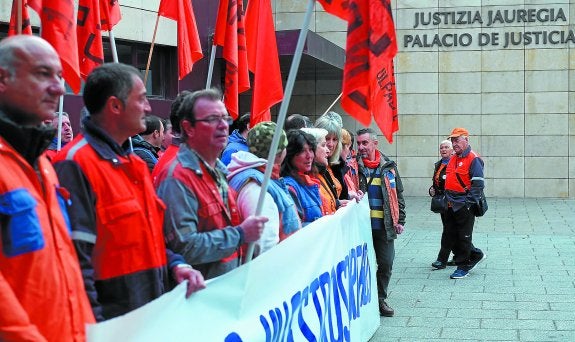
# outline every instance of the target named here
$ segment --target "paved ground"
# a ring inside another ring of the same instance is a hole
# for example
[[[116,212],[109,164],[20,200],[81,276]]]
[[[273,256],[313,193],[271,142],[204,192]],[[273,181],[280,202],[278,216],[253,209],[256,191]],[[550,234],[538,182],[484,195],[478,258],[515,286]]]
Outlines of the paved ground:
[[[471,272],[467,278],[456,280],[448,279],[455,267],[434,271],[429,265],[435,260],[439,248],[441,231],[440,217],[429,210],[429,197],[410,197],[406,199],[408,217],[405,231],[396,242],[396,257],[390,286],[388,302],[395,310],[395,317],[381,319],[381,326],[370,341],[575,341],[575,200],[559,199],[533,199],[511,198],[489,199],[489,210],[484,217],[477,219],[474,231],[473,243],[487,253],[487,258]]]

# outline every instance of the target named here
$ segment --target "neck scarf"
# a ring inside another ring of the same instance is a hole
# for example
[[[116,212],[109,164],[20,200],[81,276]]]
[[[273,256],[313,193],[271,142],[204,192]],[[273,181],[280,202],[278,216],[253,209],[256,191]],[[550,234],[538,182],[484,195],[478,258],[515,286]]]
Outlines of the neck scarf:
[[[380,163],[381,157],[381,156],[378,150],[375,150],[375,158],[373,161],[366,158],[362,158],[363,163],[367,168],[374,169],[378,167]]]

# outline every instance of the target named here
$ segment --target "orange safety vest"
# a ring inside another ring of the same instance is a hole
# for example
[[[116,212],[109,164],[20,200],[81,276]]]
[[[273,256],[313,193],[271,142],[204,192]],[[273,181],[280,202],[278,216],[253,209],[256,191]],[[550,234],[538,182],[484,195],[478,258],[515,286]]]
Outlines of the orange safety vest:
[[[1,234],[0,243],[0,341],[24,340],[29,341],[85,341],[85,324],[95,322],[91,307],[86,294],[78,261],[61,206],[62,200],[57,196],[58,181],[52,166],[43,154],[38,159],[38,171],[35,170],[0,136],[0,164],[2,168],[0,175],[0,212],[4,219],[0,223]],[[38,242],[34,245],[24,243],[14,248],[18,241],[25,242],[32,236]],[[25,229],[28,235],[20,238],[15,237]],[[14,200],[13,194],[18,194],[18,201]]]
[[[460,193],[464,193],[466,192],[465,188],[469,189],[470,189],[471,185],[471,178],[469,175],[469,171],[471,164],[475,158],[479,157],[479,155],[471,150],[465,157],[461,157],[454,155],[451,157],[446,169],[445,190]],[[456,175],[456,173],[464,184],[466,188],[462,187]]]
[[[118,156],[112,161],[103,159],[85,139],[78,138],[69,144],[56,156],[54,163],[64,158],[71,159],[79,165],[87,179],[97,199],[95,204],[96,222],[96,241],[93,252],[92,261],[96,280],[104,280],[154,268],[160,268],[166,265],[166,251],[162,226],[165,206],[156,194],[145,162],[132,153],[126,157]],[[80,143],[84,145],[77,148]]]

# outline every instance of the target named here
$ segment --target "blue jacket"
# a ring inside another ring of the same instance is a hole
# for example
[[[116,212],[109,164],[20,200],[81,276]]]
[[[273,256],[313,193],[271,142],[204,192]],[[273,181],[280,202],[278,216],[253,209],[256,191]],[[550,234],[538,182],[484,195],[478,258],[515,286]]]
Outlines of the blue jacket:
[[[317,184],[307,185],[300,184],[297,180],[287,175],[284,179],[285,183],[288,185],[290,193],[295,203],[302,222],[304,226],[323,216],[321,208],[321,201],[319,191],[319,187]]]
[[[232,132],[232,133],[229,137],[228,143],[226,147],[223,151],[220,160],[227,166],[231,161],[231,155],[236,152],[240,151],[244,151],[249,152],[249,148],[247,144],[247,140],[241,135],[237,129]]]

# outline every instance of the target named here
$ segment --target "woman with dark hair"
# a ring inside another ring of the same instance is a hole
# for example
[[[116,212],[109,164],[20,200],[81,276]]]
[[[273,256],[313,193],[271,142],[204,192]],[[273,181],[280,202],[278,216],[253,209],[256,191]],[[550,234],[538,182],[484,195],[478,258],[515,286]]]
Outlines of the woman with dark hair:
[[[303,226],[308,224],[323,216],[322,211],[322,204],[319,189],[320,185],[318,179],[310,176],[315,156],[316,142],[313,136],[300,130],[292,130],[287,133],[288,146],[287,144],[286,156],[282,165],[281,175],[288,186],[290,194],[294,200]]]

